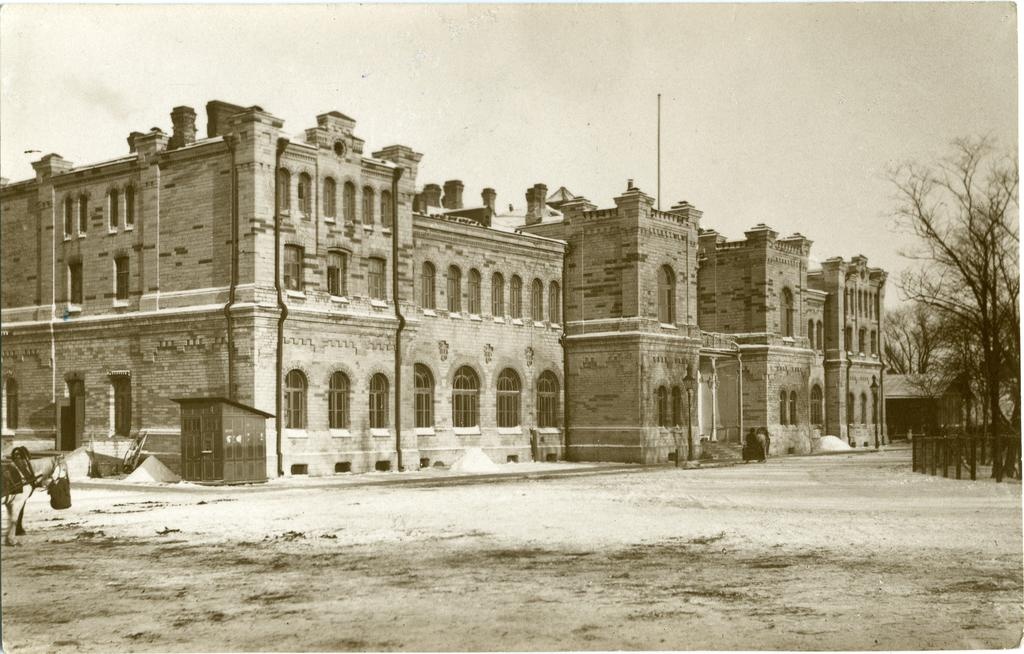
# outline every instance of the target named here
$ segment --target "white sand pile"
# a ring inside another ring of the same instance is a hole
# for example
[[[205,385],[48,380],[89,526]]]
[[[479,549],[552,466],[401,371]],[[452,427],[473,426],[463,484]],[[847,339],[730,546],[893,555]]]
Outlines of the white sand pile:
[[[86,447],[80,447],[65,456],[65,461],[67,468],[69,478],[73,481],[81,479],[88,479],[91,467],[91,455]]]
[[[819,439],[813,450],[815,452],[831,452],[848,451],[852,449],[846,442],[835,436],[830,435],[824,436]]]
[[[496,464],[478,447],[474,447],[466,449],[460,457],[454,462],[450,468],[452,472],[475,473],[481,473],[496,472],[500,471],[500,467]]]
[[[180,477],[168,468],[154,456],[149,456],[144,460],[142,464],[124,480],[128,482],[139,483],[174,483],[180,481]]]

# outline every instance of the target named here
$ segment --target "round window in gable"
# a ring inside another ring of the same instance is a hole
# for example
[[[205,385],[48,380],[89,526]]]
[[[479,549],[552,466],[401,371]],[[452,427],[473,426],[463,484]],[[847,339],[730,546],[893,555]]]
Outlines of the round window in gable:
[[[345,155],[346,148],[344,142],[339,140],[334,143],[333,150],[337,156],[342,157]]]

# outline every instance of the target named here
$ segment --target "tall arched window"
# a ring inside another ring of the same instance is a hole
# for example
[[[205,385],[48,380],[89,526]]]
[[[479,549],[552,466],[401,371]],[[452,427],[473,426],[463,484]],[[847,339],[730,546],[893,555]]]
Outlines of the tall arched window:
[[[540,279],[536,279],[532,282],[531,289],[531,319],[535,322],[539,322],[543,321],[543,283]]]
[[[281,168],[278,172],[278,208],[282,211],[289,211],[291,207],[291,174],[287,169]]]
[[[384,428],[388,427],[389,419],[389,413],[388,409],[389,401],[389,383],[387,377],[381,373],[372,375],[369,386],[369,416],[371,428]]]
[[[285,422],[286,428],[295,429],[305,429],[307,424],[306,400],[307,382],[305,376],[301,371],[296,369],[288,372],[285,379],[285,407],[286,411]]]
[[[856,344],[853,341],[853,330],[851,326],[847,326],[844,331],[845,339],[845,347],[848,352],[854,352]]]
[[[492,313],[493,317],[501,317],[505,315],[504,300],[504,281],[503,276],[499,273],[493,273],[491,285]]]
[[[479,271],[475,269],[471,269],[469,273],[468,290],[468,309],[470,314],[479,315],[481,312],[481,277]]]
[[[658,291],[658,318],[661,323],[666,324],[674,324],[676,320],[675,301],[675,275],[673,270],[666,265],[659,268],[657,281]]]
[[[349,425],[350,383],[348,378],[341,370],[332,374],[329,384],[328,397],[328,406],[329,428],[334,429],[347,429]]]
[[[858,332],[858,346],[857,353],[864,354],[867,343],[866,332],[868,331],[864,328],[860,328]]]
[[[510,284],[509,302],[510,308],[510,314],[513,319],[522,319],[522,279],[517,275],[513,275]]]
[[[504,369],[500,374],[497,380],[497,426],[508,428],[520,426],[520,401],[521,387],[519,375],[513,369]]]
[[[420,428],[429,428],[434,426],[434,379],[429,369],[424,364],[415,364],[414,369],[415,413],[415,427]]]
[[[5,425],[7,429],[14,430],[18,428],[18,385],[16,379],[12,377],[8,377],[5,381]]]
[[[557,282],[553,281],[549,283],[548,298],[548,318],[551,323],[561,323],[561,301],[560,286]]]
[[[462,428],[478,426],[479,422],[479,395],[480,385],[478,376],[473,369],[467,366],[462,366],[457,370],[453,381],[452,392],[453,426]]]
[[[789,288],[784,288],[782,292],[781,301],[781,319],[782,335],[788,337],[794,337],[794,309],[793,294]]]
[[[88,216],[89,212],[88,205],[88,195],[83,194],[78,197],[78,234],[84,234],[87,232],[88,224]]]
[[[682,419],[682,400],[683,394],[681,388],[678,386],[673,386],[672,391],[672,425],[676,426],[680,426],[683,424]]]
[[[789,414],[788,416],[790,425],[795,425],[799,424],[799,415],[797,409],[797,393],[791,390],[789,400]]]
[[[785,390],[780,391],[779,408],[779,425],[788,425],[787,416],[788,394]]]
[[[537,421],[538,427],[548,427],[553,428],[558,426],[559,384],[556,376],[550,371],[546,371],[539,377],[537,388],[537,400],[538,412]]]
[[[421,267],[420,284],[420,302],[423,309],[435,309],[436,305],[435,288],[435,268],[433,264],[429,262],[423,262]]]
[[[391,193],[385,190],[381,192],[380,209],[381,220],[383,228],[391,228],[393,223],[392,216],[392,210]]]
[[[325,218],[335,218],[337,214],[336,183],[334,179],[330,177],[326,177],[323,184],[323,210]]]
[[[817,349],[823,352],[825,348],[823,325],[822,321],[818,320],[816,326],[816,339]]]
[[[657,424],[662,427],[670,427],[670,422],[668,390],[665,386],[659,386],[656,391],[656,400]]]
[[[823,424],[823,400],[821,387],[816,384],[812,387],[810,395],[811,409],[811,422],[813,425],[820,426]]]
[[[108,223],[108,229],[113,231],[118,229],[120,222],[120,194],[117,188],[109,190],[107,198],[108,200],[108,214],[109,218]]]
[[[871,329],[870,334],[870,353],[873,355],[878,354],[877,343],[877,335],[875,331]]]
[[[343,189],[343,202],[344,220],[349,223],[354,223],[356,219],[356,186],[351,182],[345,182]]]
[[[814,322],[813,320],[808,320],[807,327],[807,337],[809,340],[809,344],[811,349],[816,349]]]
[[[312,198],[313,197],[311,176],[304,172],[300,174],[298,184],[298,199],[300,211],[307,216],[312,213]]]
[[[846,407],[847,421],[848,425],[854,423],[855,417],[855,405],[856,401],[853,393],[847,393],[847,403]]]
[[[64,212],[63,229],[64,236],[67,238],[71,237],[74,229],[74,205],[72,197],[65,197],[63,205]]]
[[[125,224],[126,228],[133,228],[135,221],[135,191],[134,186],[128,185],[124,190],[125,214]]]
[[[866,394],[862,393],[860,397],[861,407],[861,418],[860,420],[861,424],[867,424],[868,420],[868,402]]]
[[[448,312],[457,313],[461,312],[461,301],[462,297],[461,284],[461,271],[457,266],[451,265],[448,270],[447,285],[447,296]]]
[[[362,221],[364,225],[370,225],[374,224],[374,216],[375,196],[374,191],[371,187],[367,186],[362,189]]]

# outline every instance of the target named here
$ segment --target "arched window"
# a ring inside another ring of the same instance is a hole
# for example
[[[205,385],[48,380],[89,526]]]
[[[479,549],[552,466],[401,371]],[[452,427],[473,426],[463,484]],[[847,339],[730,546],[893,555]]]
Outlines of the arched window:
[[[64,236],[67,238],[71,237],[74,229],[74,208],[73,199],[70,197],[65,197],[63,205],[64,212],[63,229]]]
[[[788,425],[787,416],[788,394],[785,390],[780,391],[779,410],[779,425]]]
[[[88,216],[89,212],[88,207],[88,197],[83,194],[78,197],[78,220],[79,224],[78,229],[79,234],[84,234],[87,232],[88,224]]]
[[[478,376],[473,369],[467,366],[462,366],[457,370],[453,381],[452,391],[453,427],[473,427],[479,425],[479,395],[480,385]]]
[[[429,428],[434,426],[434,379],[428,367],[422,364],[414,364],[415,413],[415,427],[420,428]]]
[[[543,281],[536,279],[532,282],[531,289],[531,319],[535,322],[539,322],[543,321]]]
[[[668,389],[664,386],[659,386],[656,391],[656,400],[657,422],[658,426],[665,427],[670,427],[670,419],[668,399]]]
[[[281,168],[278,172],[278,207],[280,211],[289,211],[291,207],[291,174],[287,169]]]
[[[298,190],[298,199],[300,210],[306,217],[312,213],[312,184],[311,177],[304,172],[299,175]]]
[[[809,344],[811,349],[816,349],[815,335],[814,322],[813,320],[808,320],[807,327],[807,337],[809,340]]]
[[[513,369],[504,369],[500,374],[497,380],[497,426],[508,428],[520,426],[520,401],[521,387],[519,375]]]
[[[374,190],[370,187],[367,186],[362,189],[362,221],[364,225],[370,225],[374,224]]]
[[[817,349],[823,352],[825,348],[824,337],[823,325],[822,321],[817,321],[816,328],[816,341]]]
[[[110,378],[113,392],[113,419],[114,435],[119,436],[129,436],[132,423],[132,412],[131,379],[129,375],[119,374]]]
[[[350,383],[348,378],[343,372],[337,371],[332,374],[329,384],[328,399],[329,428],[334,429],[347,429],[349,425]]]
[[[659,268],[657,281],[658,291],[658,318],[661,323],[666,324],[674,324],[676,319],[675,304],[675,275],[673,270],[666,265]]]
[[[493,317],[501,317],[505,315],[504,300],[504,281],[503,276],[499,273],[493,273],[491,285],[492,313]]]
[[[481,311],[481,277],[479,271],[475,269],[471,269],[469,273],[468,290],[468,309],[470,314],[479,315]]]
[[[125,215],[125,224],[126,228],[130,228],[134,226],[135,220],[135,191],[134,186],[130,185],[124,189]]]
[[[856,345],[853,341],[853,331],[851,326],[847,326],[845,329],[845,347],[848,352],[854,351]]]
[[[789,400],[789,414],[788,416],[790,425],[796,425],[800,423],[798,418],[799,414],[797,410],[797,393],[791,390]]]
[[[861,404],[861,418],[860,420],[861,424],[867,424],[868,408],[868,402],[866,394],[862,393],[860,398]]]
[[[781,321],[782,335],[786,337],[794,337],[794,304],[792,291],[788,288],[784,288],[782,292],[781,303]]]
[[[5,381],[5,425],[7,429],[14,430],[18,428],[18,385],[16,379],[12,377],[8,377]]]
[[[336,183],[334,179],[330,177],[326,177],[323,184],[323,210],[325,218],[335,218],[337,214],[336,187]]]
[[[435,309],[436,305],[435,288],[435,268],[431,262],[423,262],[421,267],[420,284],[420,291],[421,289],[420,300],[421,306],[425,309]]]
[[[510,284],[510,292],[509,296],[510,314],[513,319],[522,319],[522,279],[517,275],[513,275]]]
[[[345,182],[343,189],[343,202],[344,220],[349,223],[354,223],[356,219],[356,190],[355,185],[351,182]]]
[[[820,427],[823,423],[823,407],[822,402],[823,400],[821,387],[816,384],[812,387],[810,395],[811,409],[811,423]]]
[[[391,193],[385,190],[381,192],[380,207],[380,211],[382,226],[385,228],[391,228],[393,223],[392,216],[392,210]]]
[[[548,298],[548,313],[549,321],[553,323],[561,323],[561,301],[560,286],[557,282],[553,281],[549,283]]]
[[[292,370],[287,373],[285,380],[285,402],[286,406],[285,427],[291,429],[305,429],[307,423],[306,400],[307,382],[304,374],[299,370]]]
[[[676,426],[680,426],[683,424],[682,419],[682,399],[683,395],[680,386],[673,386],[672,391],[672,425]]]
[[[864,354],[867,343],[866,332],[868,331],[864,328],[860,328],[858,334],[858,350],[857,350],[860,354]]]
[[[371,428],[384,428],[388,427],[389,417],[388,404],[389,406],[389,383],[387,377],[381,373],[372,375],[369,386],[369,416]]]
[[[537,404],[538,408],[537,425],[542,428],[548,427],[553,428],[558,426],[559,384],[556,376],[550,371],[546,371],[539,377],[537,388]]]
[[[848,425],[853,424],[855,417],[855,405],[856,401],[853,393],[847,393],[847,404],[846,408],[847,420]]]
[[[871,329],[870,334],[870,354],[874,355],[878,353],[877,346],[877,335],[875,331]]]
[[[108,224],[108,228],[113,231],[118,229],[120,221],[120,195],[118,189],[111,189],[108,193],[108,213],[109,219]]]
[[[462,297],[461,284],[461,271],[457,266],[451,265],[448,270],[447,285],[447,297],[448,311],[452,313],[457,313],[461,312],[461,301]]]

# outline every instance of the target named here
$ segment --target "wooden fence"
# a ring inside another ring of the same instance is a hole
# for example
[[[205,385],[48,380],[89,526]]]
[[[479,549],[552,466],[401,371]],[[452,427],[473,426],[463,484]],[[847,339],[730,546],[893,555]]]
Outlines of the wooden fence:
[[[1005,478],[1021,479],[1021,442],[1019,436],[998,437],[998,450],[999,462],[993,461],[995,439],[990,436],[967,436],[921,437],[912,439],[912,470],[934,476],[940,474],[948,479],[952,475],[957,479],[968,478],[975,481],[980,476],[993,476],[999,483]],[[994,465],[1001,461],[1002,465]]]

